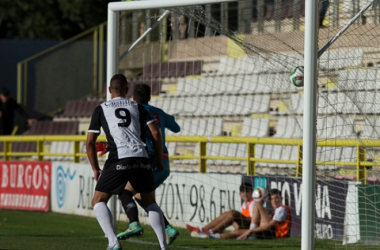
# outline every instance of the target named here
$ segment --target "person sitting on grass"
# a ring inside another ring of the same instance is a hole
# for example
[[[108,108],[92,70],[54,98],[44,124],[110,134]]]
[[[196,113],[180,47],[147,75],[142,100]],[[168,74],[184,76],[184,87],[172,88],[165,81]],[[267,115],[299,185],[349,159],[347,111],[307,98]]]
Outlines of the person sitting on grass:
[[[280,190],[276,189],[270,189],[270,197],[271,205],[273,209],[273,213],[269,215],[266,209],[263,205],[263,200],[255,203],[252,219],[251,225],[250,229],[246,230],[239,230],[241,234],[237,239],[241,240],[250,239],[270,239],[288,237],[290,236],[291,222],[291,213],[290,208],[282,204],[282,199]]]
[[[241,212],[235,210],[231,210],[223,213],[215,219],[205,226],[201,228],[191,226],[186,224],[187,229],[191,232],[191,237],[208,238],[210,234],[217,234],[221,233],[228,227],[232,225],[235,229],[248,229],[250,225],[253,208],[255,203],[252,197],[253,186],[249,183],[242,183],[240,186],[240,196],[243,201],[241,207]]]

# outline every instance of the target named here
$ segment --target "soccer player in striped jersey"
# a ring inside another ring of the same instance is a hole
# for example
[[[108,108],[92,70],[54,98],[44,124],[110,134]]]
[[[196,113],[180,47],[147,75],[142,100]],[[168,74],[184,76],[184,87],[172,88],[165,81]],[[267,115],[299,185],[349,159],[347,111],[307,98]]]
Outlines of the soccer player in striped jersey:
[[[162,212],[155,200],[154,190],[155,190],[153,174],[148,153],[145,146],[145,127],[148,126],[151,133],[153,145],[156,152],[156,156],[154,166],[157,166],[157,172],[163,171],[164,168],[162,158],[162,139],[160,134],[146,110],[139,104],[125,98],[128,90],[126,76],[119,74],[112,76],[109,89],[112,99],[104,102],[95,109],[92,116],[87,136],[86,147],[88,158],[94,173],[94,177],[97,182],[93,198],[92,203],[96,217],[100,225],[108,239],[108,245],[107,250],[121,250],[122,248],[115,234],[111,212],[106,204],[113,194],[120,195],[125,188],[132,192],[136,192],[141,193],[142,202],[148,213],[149,221],[157,236],[160,245],[160,249],[167,249],[166,237]],[[103,169],[100,169],[96,153],[96,140],[101,131],[102,127],[107,137],[108,148],[109,153]]]

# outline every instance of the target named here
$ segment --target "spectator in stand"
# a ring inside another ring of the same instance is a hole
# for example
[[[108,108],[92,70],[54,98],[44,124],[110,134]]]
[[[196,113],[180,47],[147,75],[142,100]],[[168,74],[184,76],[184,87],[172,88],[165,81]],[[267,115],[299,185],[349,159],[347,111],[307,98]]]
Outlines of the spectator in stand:
[[[215,219],[205,226],[201,228],[191,226],[186,224],[187,229],[191,232],[191,237],[204,238],[212,237],[225,239],[230,238],[235,238],[241,234],[240,230],[249,229],[255,203],[254,199],[252,198],[253,186],[249,183],[242,183],[240,186],[240,196],[242,200],[241,211],[232,210],[223,213]],[[227,233],[223,233],[224,230],[231,225],[233,226],[235,230],[231,232]]]
[[[32,119],[28,119],[28,116],[25,110],[11,97],[10,90],[6,88],[2,88],[0,92],[0,100],[1,98],[0,107],[0,135],[11,135],[13,130],[14,130],[15,114],[19,115],[18,116],[19,123],[23,130],[24,130],[35,121]]]
[[[282,200],[281,193],[278,189],[270,189],[270,197],[271,203],[273,210],[273,214],[269,215],[266,209],[263,205],[264,198],[255,203],[250,229],[246,230],[240,230],[241,235],[237,238],[240,240],[251,239],[270,239],[288,237],[290,236],[291,222],[291,213],[290,208],[282,204]]]

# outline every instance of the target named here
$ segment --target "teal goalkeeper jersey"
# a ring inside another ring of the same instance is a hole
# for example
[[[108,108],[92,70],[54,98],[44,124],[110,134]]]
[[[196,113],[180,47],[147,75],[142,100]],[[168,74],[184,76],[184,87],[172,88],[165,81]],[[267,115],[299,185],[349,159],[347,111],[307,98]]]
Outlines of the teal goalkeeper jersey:
[[[172,116],[164,112],[163,110],[153,106],[146,104],[142,105],[148,112],[150,116],[151,117],[155,119],[155,125],[160,132],[162,137],[163,149],[164,156],[168,154],[168,151],[166,146],[165,133],[165,128],[166,128],[175,133],[179,132],[181,128],[180,127],[175,120],[174,116]],[[146,140],[146,145],[148,150],[148,154],[150,155],[154,155],[155,153],[152,141],[152,136],[148,128],[147,127]]]

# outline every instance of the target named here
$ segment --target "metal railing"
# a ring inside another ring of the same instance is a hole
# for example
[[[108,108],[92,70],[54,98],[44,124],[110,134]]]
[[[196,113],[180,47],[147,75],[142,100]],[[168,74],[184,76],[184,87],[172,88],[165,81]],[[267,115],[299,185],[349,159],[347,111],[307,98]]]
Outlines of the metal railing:
[[[291,164],[296,164],[296,177],[302,177],[302,139],[265,138],[239,137],[217,137],[195,136],[166,136],[166,142],[175,142],[198,143],[199,147],[199,156],[189,155],[170,155],[171,159],[198,159],[198,171],[201,173],[207,173],[207,160],[225,160],[246,161],[247,164],[246,175],[256,175],[256,162]],[[70,136],[0,136],[0,141],[4,146],[3,152],[0,152],[0,156],[9,161],[14,157],[35,157],[36,160],[43,161],[45,156],[66,156],[73,157],[73,162],[80,162],[80,157],[86,157],[86,153],[80,153],[80,143],[86,141],[87,136],[72,135]],[[372,161],[367,160],[366,153],[366,148],[371,148],[380,147],[380,140],[346,140],[342,139],[338,140],[330,140],[318,141],[317,146],[322,147],[356,147],[356,162],[337,162],[333,161],[329,162],[324,162],[317,161],[315,165],[333,165],[354,166],[356,169],[356,179],[366,184],[367,182],[367,169],[372,167],[376,164]],[[296,160],[280,160],[261,158],[255,158],[255,150],[257,144],[264,145],[275,145],[298,146],[298,156]],[[206,150],[208,143],[243,143],[247,145],[246,157],[208,156]],[[51,153],[46,150],[47,143],[54,141],[69,141],[73,142],[73,151],[70,153]],[[12,143],[16,142],[36,142],[36,152],[12,152]],[[106,141],[105,136],[99,136],[98,141]]]

